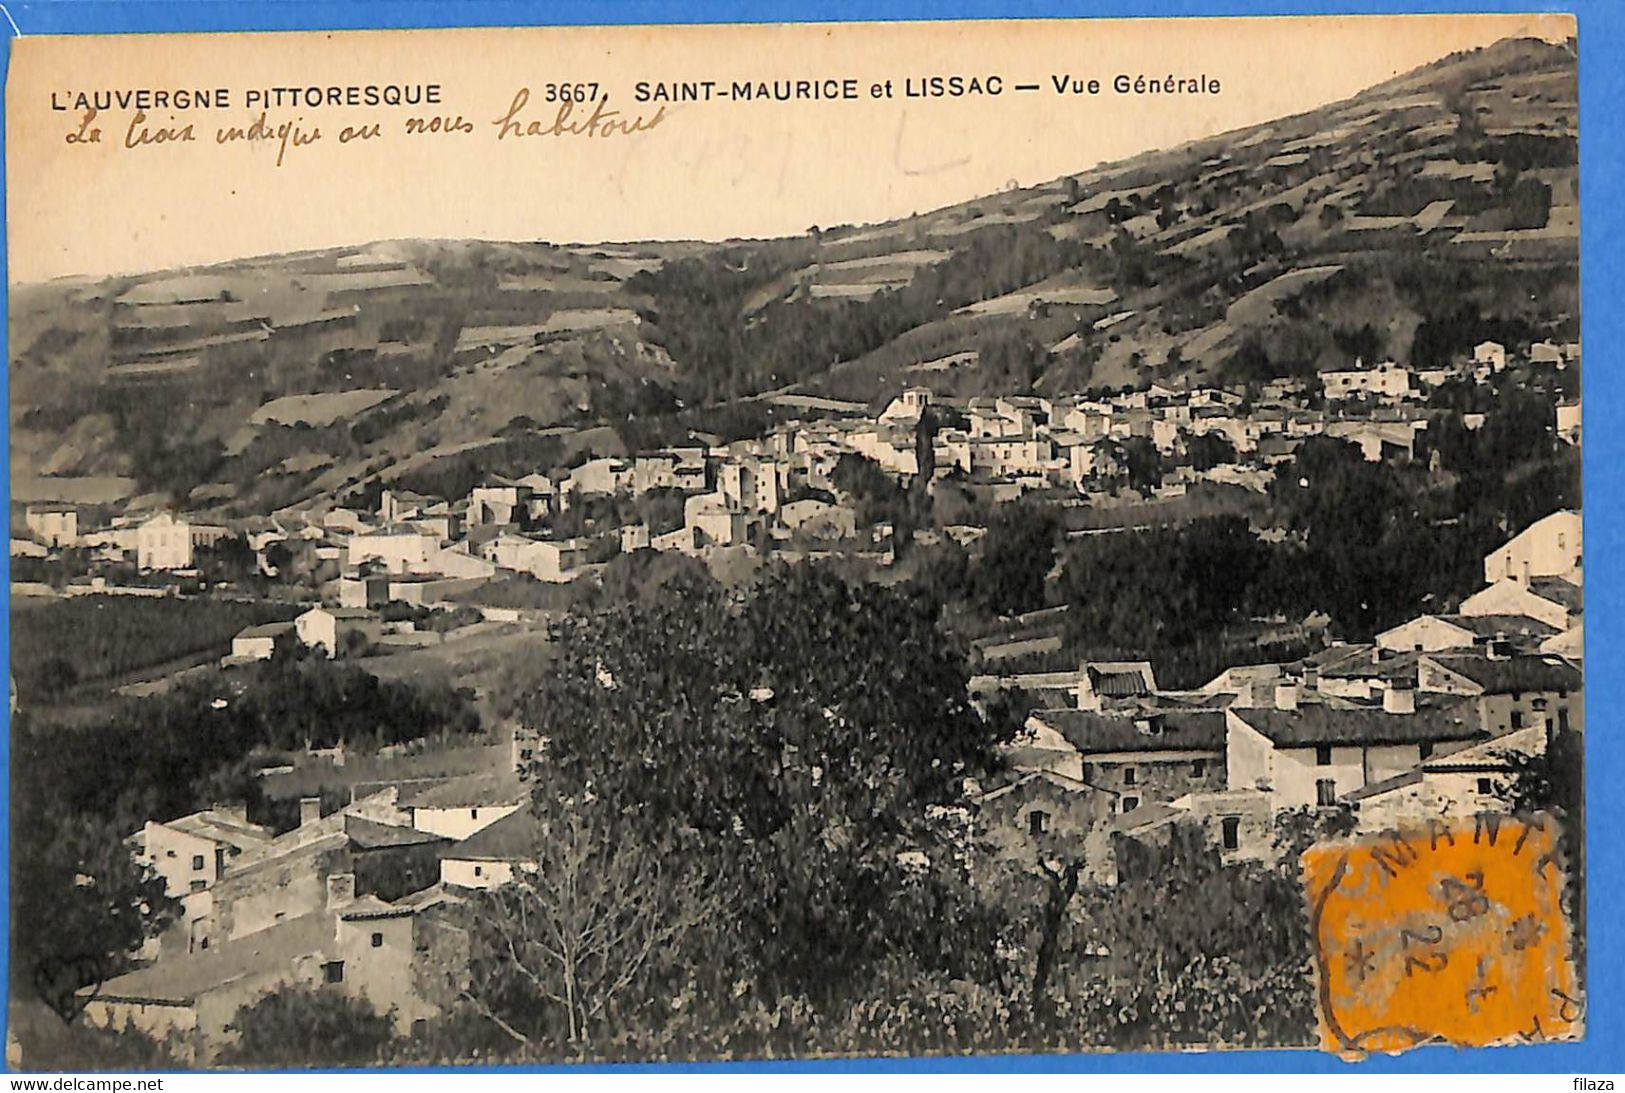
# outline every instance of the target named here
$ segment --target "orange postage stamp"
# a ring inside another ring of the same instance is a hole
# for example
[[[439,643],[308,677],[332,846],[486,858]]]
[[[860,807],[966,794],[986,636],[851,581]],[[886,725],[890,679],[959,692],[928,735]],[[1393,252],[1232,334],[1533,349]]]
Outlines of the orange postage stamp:
[[[1319,844],[1303,854],[1302,863],[1315,954],[1321,1047],[1353,1059],[1374,1051],[1394,1052],[1429,1042],[1477,1047],[1523,1040],[1579,1038],[1585,1011],[1572,948],[1564,861],[1556,823],[1550,816],[1518,817],[1484,814],[1470,819],[1433,819],[1338,844]]]

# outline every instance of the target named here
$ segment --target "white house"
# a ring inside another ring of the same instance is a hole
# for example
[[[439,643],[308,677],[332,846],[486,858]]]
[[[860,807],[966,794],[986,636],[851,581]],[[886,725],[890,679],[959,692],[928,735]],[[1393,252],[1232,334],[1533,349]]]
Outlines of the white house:
[[[1364,395],[1393,399],[1405,398],[1412,391],[1412,380],[1410,370],[1389,360],[1374,368],[1357,367],[1351,370],[1329,371],[1320,375],[1326,398],[1330,400],[1342,400]]]
[[[356,534],[348,541],[347,562],[352,569],[370,561],[380,563],[386,571],[393,574],[425,571],[428,557],[439,549],[439,541],[433,537],[414,531],[398,531]]]
[[[177,898],[209,888],[224,874],[231,859],[244,852],[270,845],[275,833],[263,826],[249,823],[242,809],[212,808],[164,823],[148,820],[138,837],[138,860],[150,865],[164,879],[167,893]]]
[[[1010,762],[1018,768],[1037,758],[1036,768],[1062,773],[1070,766],[1082,782],[1112,795],[1109,811],[1128,813],[1148,804],[1166,803],[1194,792],[1224,791],[1226,772],[1226,722],[1222,710],[1171,708],[1125,710],[1108,713],[1073,709],[1034,710],[1025,727],[1025,741],[1034,747],[1013,751]],[[1077,763],[1063,762],[1062,741],[1077,753]],[[1042,740],[1046,749],[1035,747]]]
[[[37,541],[49,547],[69,547],[77,545],[79,537],[79,525],[78,512],[72,508],[29,506],[25,513],[25,524]]]
[[[325,905],[298,915],[282,918],[264,930],[223,940],[221,944],[166,958],[81,991],[87,1024],[118,1030],[131,1025],[156,1040],[176,1037],[187,1061],[205,1062],[239,1034],[233,1025],[238,1010],[283,985],[296,983],[368,1001],[377,1012],[393,1014],[395,1035],[404,1037],[440,1010],[435,1000],[450,993],[434,987],[439,967],[467,951],[445,943],[454,934],[437,926],[430,911],[440,894],[428,900],[410,899],[390,904],[370,895],[355,897],[353,873],[329,876]]]
[[[912,476],[920,473],[914,430],[896,425],[886,424],[855,431],[848,436],[847,441],[852,450],[875,462],[890,473],[900,476]]]
[[[530,787],[520,782],[516,773],[506,769],[459,776],[402,796],[399,805],[408,811],[412,828],[457,841],[464,840],[516,811],[529,799]]]
[[[578,540],[549,541],[532,539],[516,536],[501,536],[490,544],[491,559],[501,568],[528,573],[540,580],[552,583],[568,582],[579,576],[587,555],[585,545]]]
[[[422,566],[422,573],[433,574],[452,579],[484,579],[495,575],[496,568],[494,564],[469,552],[466,539],[443,546],[439,546],[428,552]]]
[[[969,471],[995,476],[1019,474],[1037,474],[1045,472],[1053,455],[1053,447],[1048,437],[1037,433],[1020,434],[1013,433],[994,436],[971,437],[968,441]]]
[[[1475,346],[1472,361],[1476,365],[1489,367],[1494,373],[1504,370],[1506,363],[1506,351],[1503,345],[1494,341],[1485,341]]]
[[[1583,584],[1583,521],[1579,511],[1561,510],[1540,519],[1496,550],[1489,553],[1484,560],[1484,581],[1490,585],[1502,580],[1510,580],[1528,587],[1532,578],[1547,577],[1560,578],[1574,585]]]
[[[1552,342],[1539,342],[1531,345],[1529,356],[1531,363],[1548,365],[1560,368],[1566,367],[1567,359],[1562,347]]]
[[[321,518],[321,526],[328,531],[357,534],[371,530],[373,526],[362,513],[345,507],[337,507],[326,512]]]
[[[1325,434],[1358,445],[1365,460],[1369,462],[1379,462],[1385,458],[1398,455],[1408,458],[1414,455],[1417,435],[1426,429],[1426,422],[1358,421],[1338,421],[1327,424]]]
[[[1375,641],[1379,648],[1396,652],[1434,652],[1450,650],[1469,650],[1498,641],[1506,642],[1514,647],[1528,650],[1559,632],[1555,628],[1536,619],[1518,616],[1422,615],[1376,635]]]
[[[850,506],[831,504],[812,497],[784,504],[779,511],[779,519],[786,528],[821,538],[832,539],[850,538],[856,531],[856,515]]]
[[[1557,434],[1564,442],[1577,446],[1581,444],[1582,434],[1582,418],[1581,403],[1558,403],[1555,409],[1555,422]]]
[[[1511,753],[1533,756],[1545,753],[1547,734],[1535,726],[1426,760],[1410,770],[1368,785],[1345,796],[1344,800],[1355,809],[1359,830],[1374,833],[1425,817],[1464,818],[1486,812],[1505,812],[1504,786],[1513,769],[1506,756]]]
[[[340,577],[336,584],[336,595],[340,606],[349,608],[364,609],[381,607],[389,601],[389,578],[380,574],[366,574],[352,577]]]
[[[528,505],[533,491],[531,486],[514,483],[501,483],[493,485],[484,485],[473,488],[468,496],[465,511],[470,526],[499,525],[522,522],[529,517]]]
[[[538,865],[539,849],[545,834],[543,826],[530,808],[519,808],[444,851],[441,860],[441,882],[447,886],[471,889],[495,888],[510,882],[517,872],[534,872]]]
[[[193,560],[193,541],[189,524],[167,513],[160,513],[141,524],[137,530],[136,545],[138,567],[143,570],[179,570],[192,568]]]
[[[682,541],[688,545],[681,549],[701,549],[711,546],[731,546],[743,544],[748,537],[748,514],[728,502],[721,492],[707,494],[693,495],[685,499],[684,512],[685,518]]]
[[[743,458],[736,458],[723,463],[718,470],[718,491],[729,506],[749,512],[770,513],[777,511],[780,503],[780,484],[776,466],[772,461]]]
[[[296,617],[294,623],[296,635],[302,644],[310,648],[322,648],[330,659],[342,648],[346,634],[357,631],[370,639],[375,639],[382,634],[382,621],[372,612],[364,609],[320,606],[311,609]]]
[[[1505,656],[1485,653],[1430,653],[1418,659],[1418,686],[1423,691],[1463,696],[1471,701],[1457,708],[1467,711],[1479,727],[1496,736],[1538,724],[1549,733],[1584,730],[1583,678],[1580,670],[1559,656],[1547,654]]]
[[[443,508],[445,503],[433,498],[407,490],[387,490],[382,490],[378,511],[379,520],[386,525],[404,522],[416,518],[437,507]]]
[[[1341,708],[1324,704],[1298,705],[1293,697],[1270,708],[1227,709],[1226,780],[1230,790],[1257,790],[1268,794],[1273,810],[1331,806],[1347,794],[1407,771],[1435,755],[1457,750],[1486,736],[1459,707],[1416,709],[1413,692],[1392,690],[1383,708]]]
[[[566,488],[577,496],[610,495],[632,488],[634,481],[633,467],[624,459],[609,457],[602,457],[590,460],[569,472],[566,481]]]
[[[1460,614],[1468,616],[1524,616],[1538,620],[1559,630],[1567,630],[1581,619],[1583,594],[1579,586],[1558,577],[1532,577],[1526,582],[1504,577],[1464,600],[1460,607]]]
[[[907,389],[889,403],[879,416],[879,420],[884,422],[917,423],[930,402],[932,393],[929,388],[915,387]]]
[[[294,622],[285,621],[263,624],[246,628],[233,637],[230,658],[235,661],[268,660],[273,654],[276,640],[283,635],[295,633],[296,629]]]

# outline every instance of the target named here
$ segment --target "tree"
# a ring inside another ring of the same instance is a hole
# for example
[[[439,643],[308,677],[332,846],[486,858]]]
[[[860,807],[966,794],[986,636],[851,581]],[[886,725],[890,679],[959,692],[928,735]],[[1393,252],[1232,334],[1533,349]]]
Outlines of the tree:
[[[1178,824],[1171,829],[1166,847],[1148,846],[1120,836],[1116,842],[1120,881],[1113,889],[1086,889],[1081,898],[1081,922],[1073,961],[1078,970],[1068,995],[1076,1019],[1108,1046],[1124,1050],[1181,1045],[1290,1046],[1312,1043],[1315,1024],[1311,947],[1300,882],[1291,871],[1250,863],[1225,864],[1198,825]]]
[[[1191,437],[1186,446],[1186,454],[1192,468],[1197,471],[1209,471],[1216,467],[1235,463],[1238,459],[1235,447],[1225,434],[1215,431],[1210,431]]]
[[[1084,647],[1112,647],[1141,655],[1162,654],[1222,631],[1226,625],[1244,618],[1255,605],[1270,556],[1270,547],[1256,539],[1244,517],[1209,517],[1181,527],[1086,538],[1068,545],[1061,582],[1068,609],[1067,622],[1072,641]]]
[[[1060,522],[1051,506],[1024,503],[999,506],[990,521],[987,535],[983,538],[976,566],[971,572],[973,594],[983,610],[995,615],[1016,615],[1039,609],[1045,604],[1046,577],[1054,565]]]
[[[1525,177],[1519,179],[1508,187],[1506,201],[1510,214],[1509,227],[1513,229],[1533,229],[1545,227],[1548,221],[1552,202],[1550,186],[1538,179]]]
[[[619,554],[606,564],[601,574],[597,600],[605,604],[628,603],[648,603],[663,597],[669,588],[681,584],[707,584],[713,581],[704,563],[697,558],[674,551],[641,550],[630,554]]]
[[[1162,458],[1150,437],[1128,436],[1117,442],[1121,460],[1126,470],[1130,488],[1147,495],[1162,483]]]
[[[978,364],[985,386],[994,390],[1021,393],[1029,391],[1042,375],[1049,362],[1050,354],[1043,342],[1033,336],[1027,325],[1003,326],[990,329],[979,338],[977,344]]]
[[[536,869],[522,871],[512,883],[479,894],[472,902],[473,931],[468,1000],[516,1041],[527,1044],[561,1022],[570,1045],[578,1045],[622,1029],[619,1019],[651,1005],[651,986],[701,965],[710,957],[689,947],[690,935],[722,910],[699,859],[672,837],[657,842],[620,829],[620,819],[601,801],[557,801],[536,824]]]
[[[246,537],[239,535],[222,539],[211,547],[199,553],[198,564],[206,579],[211,582],[224,582],[241,583],[258,575],[258,560],[255,552],[248,543]]]
[[[56,698],[79,683],[79,674],[73,663],[65,657],[53,656],[41,661],[36,671],[36,683],[45,698]]]
[[[222,1050],[217,1061],[227,1064],[275,1067],[360,1066],[374,1062],[393,1037],[392,1016],[379,1014],[368,1002],[327,988],[285,985],[238,1009],[228,1028],[239,1034],[237,1039]]]
[[[1032,1015],[1035,1024],[1046,1025],[1055,1020],[1055,1002],[1050,991],[1050,982],[1055,970],[1062,929],[1066,922],[1079,886],[1084,862],[1079,858],[1052,862],[1040,851],[1038,858],[1038,866],[1047,884],[1040,924],[1040,939],[1037,951],[1031,991]]]
[[[889,521],[895,526],[906,520],[910,505],[908,493],[874,462],[854,453],[846,452],[839,457],[831,474],[832,483],[851,499],[859,527],[866,527]]]
[[[125,971],[142,944],[159,933],[179,914],[179,903],[166,894],[165,880],[150,867],[136,861],[122,836],[129,833],[116,824],[78,811],[56,799],[52,785],[21,777],[13,783],[13,873],[11,915],[15,955],[36,982],[67,992]]]
[[[904,952],[924,966],[966,972],[990,955],[978,909],[957,896],[964,875],[930,810],[964,805],[965,779],[994,769],[998,739],[970,705],[963,659],[938,630],[936,605],[905,589],[850,587],[822,566],[772,570],[751,592],[730,600],[709,587],[674,589],[664,602],[635,610],[621,606],[565,628],[558,667],[522,707],[522,717],[549,739],[548,768],[568,796],[595,796],[625,807],[631,837],[655,842],[666,831],[690,829],[717,870],[722,902],[768,995],[789,989],[828,999],[853,988],[883,959]]]

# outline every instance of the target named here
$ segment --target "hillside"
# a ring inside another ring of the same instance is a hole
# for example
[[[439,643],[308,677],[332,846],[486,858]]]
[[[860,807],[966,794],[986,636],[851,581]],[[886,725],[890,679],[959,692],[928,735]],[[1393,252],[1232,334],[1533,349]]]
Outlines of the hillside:
[[[1308,113],[886,224],[825,227],[780,240],[571,246],[537,242],[398,241],[98,281],[63,281],[12,290],[10,377],[13,499],[127,502],[141,494],[231,516],[324,502],[395,479],[450,494],[484,472],[523,473],[704,432],[740,435],[793,408],[773,400],[792,394],[870,404],[914,384],[951,396],[1032,391],[1044,394],[1163,381],[1249,384],[1387,357],[1419,365],[1448,361],[1492,330],[1511,343],[1579,336],[1575,56],[1566,48],[1520,39],[1445,60]]]

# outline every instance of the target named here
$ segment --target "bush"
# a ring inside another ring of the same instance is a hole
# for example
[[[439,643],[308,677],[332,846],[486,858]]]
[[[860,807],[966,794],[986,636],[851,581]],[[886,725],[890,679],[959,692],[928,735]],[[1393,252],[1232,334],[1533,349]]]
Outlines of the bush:
[[[389,1015],[379,1015],[368,1002],[332,990],[306,986],[284,986],[239,1009],[228,1028],[238,1033],[238,1039],[220,1052],[217,1061],[229,1065],[306,1068],[314,1066],[363,1066],[375,1061],[384,1047],[393,1039],[393,1021]]]

